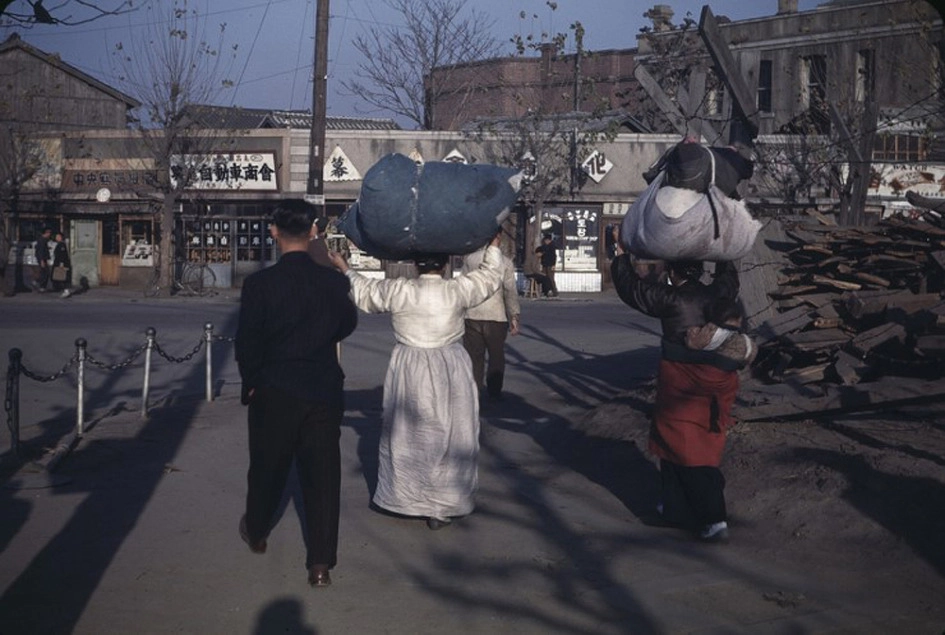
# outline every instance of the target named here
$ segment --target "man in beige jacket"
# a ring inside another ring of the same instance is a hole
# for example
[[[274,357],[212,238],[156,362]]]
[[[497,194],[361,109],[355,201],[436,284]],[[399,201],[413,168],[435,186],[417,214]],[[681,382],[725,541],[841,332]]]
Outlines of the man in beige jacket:
[[[504,377],[505,360],[504,345],[508,334],[517,335],[520,327],[520,307],[513,263],[508,257],[503,255],[501,268],[502,286],[482,303],[466,310],[463,344],[472,359],[473,373],[482,395],[484,389],[491,399],[501,399]],[[465,256],[462,272],[476,271],[483,257],[483,249]],[[488,354],[488,367],[485,359]]]

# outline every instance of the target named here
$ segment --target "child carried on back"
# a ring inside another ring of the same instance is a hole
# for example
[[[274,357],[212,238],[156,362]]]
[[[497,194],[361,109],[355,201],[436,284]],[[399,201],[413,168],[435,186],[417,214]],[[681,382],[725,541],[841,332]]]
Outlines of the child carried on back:
[[[692,349],[714,352],[718,355],[736,363],[739,368],[744,368],[752,362],[757,353],[757,348],[748,335],[740,332],[743,319],[737,299],[719,298],[706,309],[706,317],[707,323],[700,327],[689,327],[686,336],[686,346]]]

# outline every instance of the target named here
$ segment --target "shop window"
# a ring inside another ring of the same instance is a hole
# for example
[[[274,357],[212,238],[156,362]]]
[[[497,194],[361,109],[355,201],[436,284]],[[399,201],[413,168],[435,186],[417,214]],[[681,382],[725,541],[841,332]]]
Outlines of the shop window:
[[[760,60],[757,96],[757,107],[760,112],[772,112],[773,67],[773,64],[771,60]]]
[[[153,266],[153,224],[151,220],[126,220],[122,221],[121,226],[122,262],[122,266]]]
[[[184,222],[184,231],[185,257],[189,262],[209,264],[231,262],[231,225],[235,222],[228,219],[199,219]]]
[[[269,231],[268,222],[260,218],[254,219],[240,219],[236,221],[236,256],[238,261],[273,261],[273,240]]]
[[[927,147],[925,138],[918,135],[892,134],[876,134],[874,140],[872,159],[879,161],[914,162],[927,160]]]
[[[41,220],[31,219],[20,219],[18,224],[19,230],[18,236],[20,241],[30,242],[38,240],[42,233],[43,228],[50,227],[55,233],[56,229],[53,223]]]

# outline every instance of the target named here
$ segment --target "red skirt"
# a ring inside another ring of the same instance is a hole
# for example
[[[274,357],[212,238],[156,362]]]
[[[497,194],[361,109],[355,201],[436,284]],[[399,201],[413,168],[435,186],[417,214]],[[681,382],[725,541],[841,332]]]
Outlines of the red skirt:
[[[725,371],[709,365],[684,363],[660,360],[655,413],[649,441],[649,450],[659,458],[684,466],[719,466],[724,448],[726,432],[734,423],[731,412],[738,388],[738,374],[734,371]]]

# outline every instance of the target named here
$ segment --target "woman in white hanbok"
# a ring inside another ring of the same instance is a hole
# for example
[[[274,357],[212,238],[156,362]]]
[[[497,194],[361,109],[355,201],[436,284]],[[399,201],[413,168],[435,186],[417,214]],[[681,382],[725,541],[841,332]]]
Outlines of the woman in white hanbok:
[[[430,529],[440,529],[454,518],[470,514],[474,507],[474,495],[478,485],[479,417],[478,387],[472,372],[471,361],[462,343],[465,310],[482,302],[497,290],[501,283],[501,255],[496,234],[478,270],[447,280],[441,275],[447,259],[446,255],[417,259],[419,278],[370,279],[350,269],[340,254],[331,253],[333,263],[350,278],[352,300],[362,310],[369,313],[390,312],[396,341],[384,382],[382,428],[379,451],[378,483],[372,502],[382,509],[402,515],[425,517]]]

